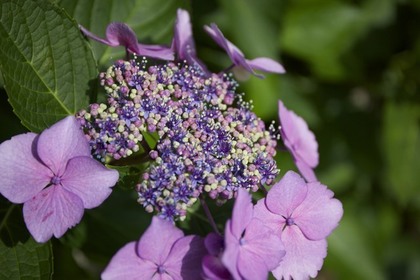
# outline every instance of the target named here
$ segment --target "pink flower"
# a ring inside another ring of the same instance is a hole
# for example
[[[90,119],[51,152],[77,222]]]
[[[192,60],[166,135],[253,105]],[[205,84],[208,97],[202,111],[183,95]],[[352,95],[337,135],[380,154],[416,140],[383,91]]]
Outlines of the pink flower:
[[[131,242],[126,245],[117,252],[112,259],[101,276],[103,280],[122,279],[192,279],[197,279],[201,272],[201,261],[206,251],[201,238],[193,235],[185,236],[182,231],[174,226],[172,222],[157,217],[153,217],[151,225],[144,233],[138,242]]]
[[[251,60],[246,59],[244,55],[241,50],[228,40],[224,36],[216,24],[213,23],[209,26],[204,26],[205,31],[209,34],[216,43],[225,50],[234,65],[262,79],[265,76],[255,73],[254,69],[255,70],[260,70],[265,72],[278,73],[285,73],[285,70],[282,65],[275,61],[269,58],[263,57],[258,58]]]
[[[24,203],[23,210],[24,219],[28,229],[36,241],[45,242],[53,236],[59,238],[70,228],[80,222],[85,208],[90,209],[98,206],[110,195],[112,186],[116,184],[118,177],[118,171],[108,169],[98,162],[91,158],[89,145],[75,118],[70,115],[39,134],[29,133],[18,135],[0,145],[0,160],[2,164],[0,168],[0,193],[14,203]]]
[[[233,210],[232,219],[228,220],[225,229],[225,249],[221,258],[222,262],[232,275],[234,279],[266,279],[269,271],[278,266],[285,253],[284,248],[279,235],[275,234],[270,227],[266,226],[262,220],[254,217],[254,209],[251,199],[251,195],[242,189],[239,189]]]
[[[266,225],[273,229],[282,240],[286,250],[286,254],[279,266],[272,270],[274,276],[278,279],[307,279],[310,277],[315,277],[323,264],[323,260],[327,253],[327,243],[326,238],[337,226],[343,214],[343,210],[341,202],[333,198],[334,193],[318,182],[307,183],[295,172],[289,170],[280,181],[271,188],[264,200],[260,200],[255,207],[255,213],[256,217],[262,220],[264,225]]]
[[[130,27],[124,23],[118,22],[113,22],[108,25],[106,29],[106,39],[101,38],[87,30],[87,29],[80,25],[79,26],[84,35],[94,40],[112,47],[124,46],[128,52],[138,54],[136,55],[143,56],[165,60],[173,60],[174,58],[173,51],[169,48],[164,46],[156,45],[147,45],[138,43],[136,35]]]
[[[318,148],[318,144],[312,131],[310,131],[306,122],[292,111],[288,110],[284,105],[282,101],[279,101],[279,118],[281,126],[280,133],[284,144],[293,156],[296,165],[301,175],[305,178],[307,182],[313,182],[318,181],[313,170],[318,164],[319,160]]]

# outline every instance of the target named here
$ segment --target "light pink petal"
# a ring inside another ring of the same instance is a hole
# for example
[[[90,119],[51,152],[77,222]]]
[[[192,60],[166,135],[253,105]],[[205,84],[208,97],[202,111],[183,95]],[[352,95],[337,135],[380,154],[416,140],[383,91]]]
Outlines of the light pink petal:
[[[132,29],[127,25],[123,23],[119,22],[113,22],[107,26],[106,31],[106,36],[108,45],[113,46],[123,46],[132,52],[137,52],[137,45],[138,43],[136,35]]]
[[[281,73],[279,74],[285,73],[285,70],[283,66],[276,61],[272,59],[264,57],[260,57],[255,59],[249,60],[247,60],[247,63],[255,70],[260,70],[266,72],[277,73]]]
[[[174,60],[174,54],[172,49],[171,51],[171,48],[165,46],[157,45],[153,45],[137,44],[137,49],[136,54],[143,56],[159,59],[164,60]]]
[[[280,235],[275,234],[274,230],[269,227],[262,221],[258,219],[254,218],[248,226],[244,235],[243,240],[244,244],[242,246],[241,253],[244,250],[253,254],[255,258],[257,256],[262,260],[266,267],[267,271],[273,269],[278,266],[278,265],[285,254],[284,246],[281,240]],[[242,270],[239,271],[242,273]],[[241,264],[239,261],[239,265]]]
[[[36,139],[37,135],[33,133],[27,133],[15,136],[10,140],[3,142],[0,146],[0,193],[12,202],[15,203],[22,203],[33,197],[49,184],[51,179],[53,176],[52,172],[36,158]]]
[[[100,278],[104,280],[137,279],[152,279],[153,275],[156,273],[157,269],[156,265],[149,261],[139,258],[136,253],[136,242],[130,242],[120,249],[112,258],[110,262],[102,273]]]
[[[304,235],[300,231],[297,226],[287,226],[282,235],[282,240],[286,250],[286,254],[279,266],[272,271],[276,279],[287,279],[302,280],[316,277],[318,272],[322,268],[323,260],[327,254],[327,243],[325,239],[317,241],[313,241],[306,239]]]
[[[174,278],[179,277],[179,279],[193,280],[197,279],[197,276],[202,274],[201,264],[203,258],[207,252],[205,248],[203,239],[197,236],[189,235],[182,238],[176,241],[170,252],[168,257],[164,264],[165,269],[168,273],[168,274]]]
[[[182,60],[187,59],[188,52],[192,52],[195,56],[195,46],[193,41],[192,32],[192,28],[190,20],[190,17],[188,12],[182,9],[177,9],[177,17],[175,25],[174,36],[174,40],[175,50],[178,54],[178,58]]]
[[[342,217],[343,213],[343,208],[341,202],[333,197],[334,193],[325,186],[317,182],[308,184],[308,192],[305,200],[298,206],[293,214],[293,218],[295,222],[299,227],[307,238],[313,240],[318,240],[326,238],[338,225],[338,223]]]
[[[80,125],[74,116],[68,116],[42,132],[39,136],[37,148],[37,151],[40,158],[57,176],[61,176],[64,173],[67,163],[72,157],[83,156],[91,157],[88,141],[80,128]]]
[[[295,163],[301,175],[305,178],[306,182],[317,182],[318,180],[312,168],[305,163],[307,162],[302,161],[298,158],[296,159],[295,157]]]
[[[238,270],[237,266],[239,251],[239,240],[232,234],[231,230],[232,226],[231,224],[231,220],[228,220],[225,227],[225,249],[222,256],[221,260],[223,264],[229,271],[234,279],[241,279]]]
[[[61,237],[68,229],[80,222],[84,212],[83,203],[76,195],[66,190],[60,186],[52,185],[42,191],[36,196],[24,203],[23,210],[24,219],[29,231],[37,242],[47,242],[53,235],[57,238]]]
[[[140,257],[146,260],[149,260],[157,264],[163,264],[165,260],[166,260],[173,245],[176,241],[184,236],[183,232],[180,229],[176,228],[172,222],[159,218],[155,216],[152,220],[151,224],[141,237],[138,244],[138,253]]]
[[[238,261],[237,268],[241,276],[240,280],[241,279],[264,280],[268,278],[268,273],[269,271],[262,259],[258,256],[246,250],[241,249],[238,257]]]
[[[220,259],[217,257],[208,255],[203,258],[202,264],[203,274],[203,275],[205,279],[218,280],[230,280],[231,276],[229,272],[224,266]]]
[[[111,187],[115,185],[120,174],[115,170],[109,169],[95,160],[89,157],[75,157],[70,160],[64,173],[61,179],[63,187],[77,195],[83,202],[85,208],[89,209],[100,205],[111,193]]]
[[[253,216],[253,205],[251,201],[251,196],[248,192],[243,189],[239,189],[237,193],[237,197],[234,204],[231,222],[231,230],[233,235],[239,240],[245,228],[247,227]]]
[[[254,218],[256,218],[260,220],[268,227],[272,230],[279,236],[280,236],[284,227],[286,222],[285,218],[281,215],[279,214],[275,214],[268,209],[265,203],[265,198],[261,198],[254,207]]]
[[[280,100],[279,102],[279,116],[281,127],[280,131],[283,141],[285,145],[296,159],[305,162],[309,167],[314,168],[318,165],[319,159],[318,148],[318,144],[312,131],[310,131],[307,124],[301,117],[296,115],[293,111],[288,110]]]
[[[292,171],[288,171],[278,183],[277,183],[271,188],[266,197],[266,205],[269,210],[275,214],[282,215],[287,218],[292,214],[296,207],[301,204],[304,200],[307,194],[307,186],[305,182],[302,177],[298,174]]]

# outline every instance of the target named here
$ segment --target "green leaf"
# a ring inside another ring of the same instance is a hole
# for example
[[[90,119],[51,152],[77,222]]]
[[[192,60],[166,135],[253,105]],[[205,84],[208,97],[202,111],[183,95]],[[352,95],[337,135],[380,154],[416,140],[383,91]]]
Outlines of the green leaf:
[[[400,204],[405,205],[413,199],[420,196],[418,194],[418,189],[420,178],[420,166],[417,161],[420,157],[420,129],[419,125],[420,117],[420,106],[412,103],[406,103],[396,104],[389,102],[386,107],[384,118],[383,146],[386,160],[385,183],[389,190],[393,193]]]
[[[173,31],[173,25],[176,15],[176,9],[185,5],[185,1],[177,0],[122,0],[118,1],[110,0],[94,0],[90,1],[80,0],[57,0],[57,3],[62,7],[82,25],[98,36],[105,37],[105,31],[108,24],[115,21],[127,23],[135,32],[142,43],[165,44],[170,45]],[[102,66],[109,66],[112,60],[124,57],[125,52],[123,48],[111,48],[97,42],[91,42],[97,59]]]
[[[88,105],[89,95],[94,93],[90,87],[95,84],[94,80],[97,74],[95,63],[91,50],[84,40],[76,24],[63,10],[48,2],[44,1],[3,0],[0,7],[0,70],[3,75],[4,83],[11,104],[22,123],[32,131],[39,132],[67,115],[71,115]]]
[[[22,216],[21,207],[0,201],[0,268],[0,280],[7,279],[52,279],[53,268],[52,251],[52,247],[50,242],[42,244],[36,243],[29,235],[25,227]]]

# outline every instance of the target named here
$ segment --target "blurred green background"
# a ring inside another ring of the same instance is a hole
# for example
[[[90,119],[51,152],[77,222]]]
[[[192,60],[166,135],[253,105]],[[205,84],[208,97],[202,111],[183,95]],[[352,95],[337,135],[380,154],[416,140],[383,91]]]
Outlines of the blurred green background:
[[[287,107],[303,117],[319,141],[320,164],[316,170],[319,180],[333,190],[344,206],[344,216],[340,225],[329,238],[329,253],[317,279],[420,279],[420,1],[416,0],[268,0],[190,1],[111,1],[56,1],[79,22],[97,34],[103,35],[108,21],[126,21],[134,28],[142,42],[170,43],[176,8],[183,7],[190,10],[199,57],[215,72],[230,65],[227,56],[202,30],[203,25],[215,22],[229,39],[233,42],[250,58],[265,56],[278,60],[286,67],[287,75],[268,74],[264,80],[253,77],[241,83],[240,89],[253,101],[255,112],[268,123],[277,119],[277,100],[282,99]],[[151,219],[135,201],[135,194],[119,188],[106,203],[97,209],[87,211],[81,224],[63,238],[53,242],[55,279],[95,279],[118,247],[138,237]],[[5,91],[1,89],[0,98],[1,142],[25,130],[12,112]],[[114,59],[123,57],[123,49],[113,50],[92,42],[93,49],[102,69],[110,65]],[[279,152],[278,159],[281,174],[295,166],[287,153]],[[90,7],[90,12],[86,12],[85,5]]]

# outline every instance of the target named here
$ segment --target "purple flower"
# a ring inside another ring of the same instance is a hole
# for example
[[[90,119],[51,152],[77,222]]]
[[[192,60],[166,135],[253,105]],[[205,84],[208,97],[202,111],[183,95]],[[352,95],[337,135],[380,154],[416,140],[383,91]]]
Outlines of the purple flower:
[[[206,251],[201,238],[194,235],[184,236],[183,232],[175,227],[172,222],[161,219],[157,217],[153,217],[152,222],[138,242],[131,242],[127,244],[116,253],[101,276],[103,280],[112,279],[195,279],[201,274],[201,261]]]
[[[112,186],[118,181],[118,171],[107,169],[103,165],[91,158],[89,145],[75,117],[69,116],[43,131],[40,135],[29,133],[18,135],[0,145],[0,160],[2,164],[0,168],[0,193],[14,203],[24,203],[23,212],[25,222],[34,239],[39,242],[45,242],[53,236],[60,237],[69,229],[81,220],[84,208],[90,209],[98,206],[110,195]]]
[[[265,76],[255,73],[254,69],[255,70],[260,70],[265,72],[280,73],[285,73],[285,70],[282,65],[275,61],[269,58],[263,57],[258,58],[251,60],[246,59],[243,54],[241,50],[224,37],[223,33],[219,29],[216,24],[213,23],[209,26],[204,26],[205,31],[209,34],[216,43],[226,51],[232,62],[235,66],[239,67],[252,74],[258,77],[262,78]]]
[[[218,234],[211,232],[213,233],[208,234],[204,242],[207,250],[209,254],[204,257],[202,263],[203,275],[204,279],[217,280],[229,280],[233,278],[227,269],[223,264],[221,259],[224,249],[224,240],[222,236]]]
[[[284,106],[283,102],[279,101],[279,118],[281,126],[280,134],[286,147],[291,153],[294,159],[296,165],[300,172],[307,182],[313,182],[318,181],[313,170],[318,164],[319,160],[318,148],[318,144],[312,131],[309,130],[306,122],[292,111],[290,111]]]
[[[234,279],[266,279],[269,272],[278,266],[285,253],[283,245],[279,235],[276,234],[259,219],[254,217],[254,211],[250,195],[244,189],[238,189],[238,195],[233,210],[232,219],[227,221],[225,229],[225,248],[222,258],[222,262],[232,275]]]
[[[186,10],[178,9],[174,32],[174,36],[172,44],[172,48],[175,52],[179,60],[185,60],[189,64],[198,67],[203,73],[210,74],[207,69],[205,65],[199,60],[197,56],[194,42],[192,32],[192,28],[189,14]]]
[[[317,182],[307,184],[297,173],[289,170],[280,181],[271,188],[264,200],[260,200],[255,207],[255,216],[262,220],[264,224],[275,230],[282,240],[285,246],[286,254],[279,266],[272,271],[274,275],[277,279],[306,279],[317,276],[317,271],[321,269],[324,259],[327,253],[327,243],[326,238],[338,224],[343,214],[343,210],[341,202],[333,198],[333,192],[327,189],[327,187]]]
[[[128,52],[134,53],[140,56],[144,56],[164,60],[173,60],[174,58],[173,51],[169,48],[164,46],[156,45],[146,45],[138,43],[136,35],[132,29],[127,25],[123,23],[117,22],[113,22],[108,25],[106,29],[106,39],[101,38],[92,33],[82,26],[80,24],[79,26],[84,35],[94,40],[112,47],[124,46]]]

